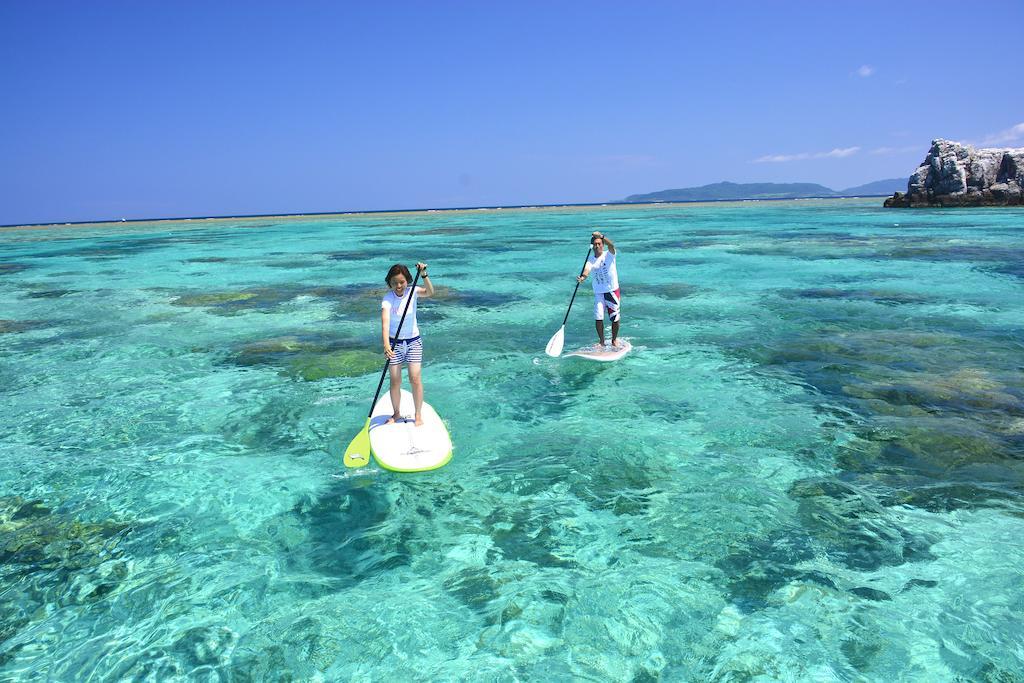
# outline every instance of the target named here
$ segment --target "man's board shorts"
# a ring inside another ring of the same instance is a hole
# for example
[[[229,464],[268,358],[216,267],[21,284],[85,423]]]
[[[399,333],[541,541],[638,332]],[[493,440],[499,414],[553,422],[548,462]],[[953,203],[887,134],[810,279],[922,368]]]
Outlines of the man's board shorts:
[[[613,291],[600,293],[595,293],[595,303],[594,310],[595,320],[599,320],[603,321],[606,311],[611,322],[619,322],[620,318],[620,290],[617,289]]]
[[[422,358],[423,348],[421,336],[417,336],[412,338],[399,340],[392,338],[388,340],[395,355],[389,361],[389,366],[402,365],[409,363],[422,363]]]

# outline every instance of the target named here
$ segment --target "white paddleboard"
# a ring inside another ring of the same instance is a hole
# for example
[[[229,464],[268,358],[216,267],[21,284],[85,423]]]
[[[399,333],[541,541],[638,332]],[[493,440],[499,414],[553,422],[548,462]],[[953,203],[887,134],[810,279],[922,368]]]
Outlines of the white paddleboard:
[[[630,341],[622,340],[622,345],[619,347],[613,347],[609,344],[602,346],[594,345],[578,349],[565,354],[565,356],[574,356],[597,361],[614,361],[619,359],[626,355],[632,348]]]
[[[452,445],[446,426],[432,406],[425,402],[422,406],[423,426],[416,427],[414,420],[415,410],[412,393],[402,388],[400,409],[403,419],[395,423],[385,424],[393,413],[390,394],[386,391],[376,403],[371,415],[369,435],[372,454],[382,468],[399,472],[414,472],[436,469],[446,464],[452,458]]]

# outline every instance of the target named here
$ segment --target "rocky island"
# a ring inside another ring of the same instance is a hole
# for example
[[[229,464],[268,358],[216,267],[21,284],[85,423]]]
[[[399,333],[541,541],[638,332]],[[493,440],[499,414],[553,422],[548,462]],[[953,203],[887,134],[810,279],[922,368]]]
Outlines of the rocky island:
[[[883,203],[885,207],[984,206],[1012,206],[1024,204],[1024,148],[978,149],[942,139],[932,140],[932,145],[924,161],[909,179],[907,193],[897,192]]]

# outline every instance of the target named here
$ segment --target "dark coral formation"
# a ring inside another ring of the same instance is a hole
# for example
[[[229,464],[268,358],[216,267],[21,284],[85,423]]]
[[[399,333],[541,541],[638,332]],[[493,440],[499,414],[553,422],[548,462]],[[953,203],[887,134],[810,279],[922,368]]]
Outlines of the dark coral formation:
[[[277,337],[250,342],[235,348],[229,358],[230,363],[242,366],[270,365],[281,368],[282,373],[307,381],[313,381],[333,377],[356,377],[382,369],[383,354],[369,349],[374,348],[368,340],[334,336],[323,334],[302,334]]]
[[[84,605],[97,601],[117,590],[126,578],[128,570],[120,548],[121,541],[132,529],[126,524],[111,521],[90,522],[56,511],[40,500],[31,500],[16,496],[0,496],[0,597],[0,646],[13,637],[51,606]],[[0,667],[26,646],[22,644],[0,648]]]

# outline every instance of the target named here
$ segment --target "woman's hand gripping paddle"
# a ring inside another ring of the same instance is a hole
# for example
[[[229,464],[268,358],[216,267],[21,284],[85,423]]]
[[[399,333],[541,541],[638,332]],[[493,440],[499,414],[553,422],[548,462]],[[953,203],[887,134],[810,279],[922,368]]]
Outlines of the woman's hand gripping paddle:
[[[564,344],[564,329],[576,295],[580,284],[579,278],[575,288],[562,324],[560,328],[552,337],[546,346],[545,353],[550,356],[555,357],[559,356],[562,352]],[[588,251],[583,263],[580,273],[581,278],[586,268],[587,261],[592,250],[592,246]]]
[[[371,452],[369,432],[372,413],[388,370],[390,359],[386,358],[379,382],[364,425],[361,431],[353,438],[344,454],[343,462],[346,467],[352,468],[365,466],[369,463]],[[421,272],[417,267],[417,273],[411,286],[409,298],[406,303],[397,329],[400,332],[413,297],[415,293],[415,289]]]

